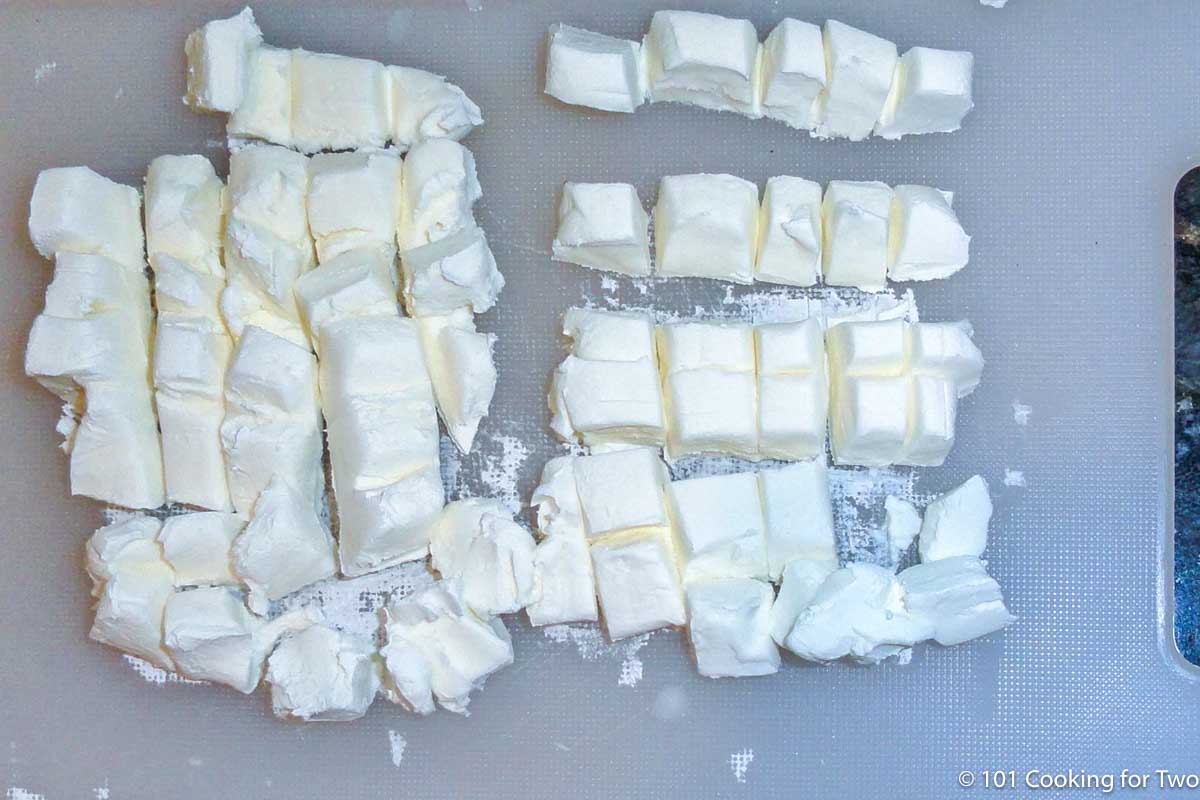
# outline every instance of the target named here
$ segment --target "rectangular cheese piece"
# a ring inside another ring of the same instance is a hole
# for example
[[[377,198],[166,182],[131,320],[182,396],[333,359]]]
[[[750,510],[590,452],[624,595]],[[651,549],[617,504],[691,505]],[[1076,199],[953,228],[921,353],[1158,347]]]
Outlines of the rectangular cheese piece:
[[[395,147],[403,153],[424,141],[434,139],[460,140],[483,122],[480,109],[457,85],[451,83],[441,76],[419,69],[391,65],[387,69],[391,92],[392,140]]]
[[[664,494],[667,472],[656,448],[636,447],[628,449],[576,458],[573,465],[575,479],[585,532],[590,539],[635,528],[665,526],[668,522]]]
[[[664,418],[656,363],[648,359],[630,362],[588,360],[569,355],[557,368],[552,381],[550,401],[554,417],[550,426],[565,440],[578,440],[590,445],[608,442],[639,444],[661,444],[665,439]]]
[[[650,219],[642,207],[635,188],[628,184],[566,182],[563,188],[559,210],[558,227],[552,246],[554,259],[596,269],[613,271],[636,276],[650,275],[651,270],[648,227]]]
[[[779,580],[787,564],[797,559],[836,562],[837,556],[827,467],[823,457],[811,461],[793,464],[777,469],[761,470],[758,475],[764,513],[769,578]]]
[[[645,101],[647,92],[642,68],[641,47],[638,42],[619,39],[563,24],[552,24],[549,29],[545,93],[569,104],[609,111],[631,113]]]
[[[918,548],[922,562],[932,562],[957,556],[981,557],[986,548],[988,539],[988,528],[993,510],[988,485],[981,476],[976,475],[954,489],[938,497],[927,506],[919,537]]]
[[[770,632],[771,612],[774,596],[773,588],[767,582],[745,578],[723,578],[690,583],[686,589],[690,640],[700,674],[711,678],[760,676],[777,672],[780,664],[780,655]]]
[[[673,101],[718,110],[729,110],[758,117],[756,77],[759,47],[756,29],[749,21],[696,12],[671,10],[655,12],[644,45],[650,92],[654,102]]]
[[[477,332],[470,309],[460,308],[447,315],[418,317],[417,322],[424,358],[429,371],[437,406],[451,437],[462,453],[470,452],[480,422],[487,414],[496,388],[497,374],[493,358],[493,350],[496,340],[495,334]]]
[[[227,122],[227,134],[234,139],[261,140],[287,146],[292,144],[292,51],[259,45],[248,52],[243,100],[231,113]]]
[[[755,327],[758,394],[758,452],[761,457],[783,459],[805,459],[823,455],[828,407],[828,396],[823,337],[820,324],[814,319],[801,322],[766,324]]]
[[[579,358],[589,360],[635,362],[641,360],[656,360],[655,330],[652,318],[647,314],[636,312],[607,311],[575,307],[564,313],[563,334],[572,339],[572,353]]]
[[[915,466],[941,466],[954,444],[957,400],[955,383],[944,378],[929,376],[915,375],[910,378],[909,420],[903,456],[896,463]]]
[[[968,263],[970,238],[963,229],[951,206],[953,194],[925,186],[901,185],[894,188],[889,228],[888,277],[895,281],[922,281],[948,277],[963,268]]]
[[[316,353],[320,353],[320,331],[325,325],[348,318],[379,315],[394,316],[399,314],[393,261],[383,249],[366,247],[350,250],[335,257],[301,276],[295,284],[295,295],[304,324]]]
[[[598,598],[608,636],[614,641],[668,626],[685,624],[687,617],[671,546],[662,532],[652,532],[629,537],[619,537],[595,543],[591,548]]]
[[[307,210],[309,229],[314,240],[318,262],[325,263],[340,254],[356,248],[377,248],[393,256],[396,250],[396,232],[400,217],[401,161],[397,155],[385,152],[317,154],[310,159]]]
[[[30,237],[39,254],[50,260],[59,252],[102,255],[138,273],[144,269],[143,235],[140,198],[134,188],[113,182],[88,168],[80,166],[45,169],[39,173],[30,202],[29,227]]]
[[[237,585],[238,580],[231,570],[231,546],[248,521],[243,516],[224,512],[196,512],[172,516],[165,519],[157,538],[161,546],[164,560],[173,568],[175,586],[197,586]]]
[[[958,644],[992,633],[1007,626],[1014,618],[1005,605],[999,584],[987,574],[983,562],[972,556],[959,556],[910,567],[899,574],[898,579],[904,590],[905,605],[913,614],[930,622],[933,628],[932,638],[946,646]]]
[[[910,325],[902,319],[838,323],[830,328],[826,337],[826,343],[830,370],[833,375],[850,377],[863,376],[898,376],[904,373],[908,364],[908,341]]]
[[[911,398],[908,377],[835,377],[832,399],[833,409],[830,422],[831,448],[835,463],[869,466],[881,466],[895,463],[902,458],[907,440]]]
[[[740,577],[767,578],[768,569],[763,508],[757,478],[753,472],[679,480],[669,484],[668,496],[685,582],[713,577]]]
[[[820,122],[814,134],[820,137],[846,137],[858,142],[870,135],[882,112],[890,90],[898,57],[895,43],[834,20],[827,20],[823,32],[827,78],[826,91],[821,97]]]
[[[820,108],[818,100],[826,85],[826,65],[822,31],[817,25],[785,17],[772,31],[763,44],[760,86],[760,104],[763,115],[784,122],[793,128],[812,130],[817,126]]]
[[[473,228],[475,224],[471,208],[482,195],[473,154],[465,147],[451,140],[433,139],[414,146],[403,160],[401,221],[397,234],[400,250],[409,250],[448,237],[461,230]]]
[[[403,252],[401,258],[405,304],[410,316],[443,315],[467,306],[475,313],[483,313],[493,306],[505,284],[482,229],[472,224],[434,242]]]
[[[658,201],[654,211],[657,272],[661,275],[717,278],[742,283],[753,282],[758,226],[758,190],[752,182],[722,173],[665,176],[660,183]]]
[[[821,273],[822,253],[822,187],[814,182],[790,176],[778,176],[768,179],[760,212],[755,277],[757,281],[800,286],[811,286],[817,283]]]
[[[534,596],[538,598],[526,607],[531,626],[541,626],[571,622],[596,621],[598,617],[595,586],[588,543],[582,536],[550,535],[538,544],[534,556]]]
[[[972,328],[967,320],[953,322],[935,323],[923,322],[909,326],[909,368],[914,374],[939,376],[954,381],[959,399],[968,395],[979,385],[984,364],[982,353],[972,340]]]
[[[973,56],[970,52],[941,50],[915,46],[899,58],[890,91],[875,130],[876,135],[889,139],[900,139],[903,135],[958,131],[963,119],[973,106],[972,93]]]
[[[870,291],[882,290],[886,285],[887,262],[892,191],[886,184],[875,182],[831,181],[827,186],[823,202],[823,217],[824,221],[822,267],[825,282],[830,285],[853,286]]]
[[[248,61],[252,51],[262,43],[262,33],[255,22],[252,10],[248,6],[232,18],[211,21],[189,34],[185,42],[185,51],[187,58],[187,93],[183,100],[197,110],[229,113],[234,111],[243,103]]]
[[[310,153],[325,149],[336,150],[383,147],[390,138],[391,123],[388,106],[389,85],[386,68],[381,63],[365,59],[296,50],[292,52],[291,87],[292,92],[291,145],[301,151]]]

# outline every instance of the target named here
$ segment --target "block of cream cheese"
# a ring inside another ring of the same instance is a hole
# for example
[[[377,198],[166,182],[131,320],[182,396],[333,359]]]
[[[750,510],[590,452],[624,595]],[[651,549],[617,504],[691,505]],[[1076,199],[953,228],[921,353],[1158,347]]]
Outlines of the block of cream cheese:
[[[221,259],[221,245],[224,186],[207,158],[199,155],[167,155],[157,157],[150,163],[145,180],[145,219],[146,249],[153,267],[158,255],[169,256],[190,266],[192,270],[205,275],[223,276],[224,268]]]
[[[891,87],[898,57],[895,44],[882,38],[834,20],[827,20],[823,32],[827,80],[826,89],[820,100],[819,123],[814,134],[820,137],[846,137],[858,142],[870,135],[881,115]]]
[[[308,223],[314,241],[318,261],[323,264],[340,254],[356,248],[377,248],[390,255],[396,252],[396,231],[400,213],[401,163],[399,156],[389,152],[356,152],[352,153],[321,153],[310,158],[307,204]]]
[[[573,464],[575,482],[586,535],[593,539],[635,528],[665,526],[668,522],[664,491],[669,476],[656,448],[648,447],[634,447],[626,449],[575,458]]]
[[[713,577],[749,577],[767,579],[769,571],[765,535],[766,526],[758,481],[753,472],[672,481],[669,485],[667,494],[685,582]]]
[[[614,641],[667,626],[685,624],[687,617],[671,544],[663,532],[642,532],[630,537],[615,537],[592,544],[591,551],[598,599],[609,638]]]
[[[770,629],[771,637],[778,645],[782,646],[800,614],[809,606],[827,577],[839,568],[838,560],[811,560],[800,558],[787,562],[780,577],[780,588],[771,609],[770,620]]]
[[[367,639],[320,624],[314,624],[298,632],[285,636],[268,659],[266,678],[271,688],[272,706],[277,717],[304,721],[347,721],[361,717],[372,703],[381,685],[380,672],[373,645]]]
[[[231,18],[210,21],[188,35],[184,47],[187,60],[187,93],[184,98],[185,103],[198,110],[212,112],[233,112],[242,104],[247,76],[247,65],[252,51],[262,43],[262,33],[255,22],[252,10],[248,7]]]
[[[589,445],[611,442],[634,444],[662,444],[666,437],[658,373],[655,361],[645,358],[635,361],[608,361],[583,359],[572,355],[567,357],[554,372],[549,400],[553,415],[551,427],[564,440],[579,440]]]
[[[552,24],[549,29],[545,93],[569,104],[609,111],[631,113],[645,101],[647,91],[642,73],[641,46],[638,42],[619,39],[563,24]]]
[[[326,325],[352,318],[379,316],[398,316],[399,312],[394,263],[385,249],[371,247],[363,247],[344,252],[301,276],[296,282],[294,290],[301,317],[316,353],[320,354],[320,332]]]
[[[534,540],[526,530],[512,520],[511,515],[496,501],[472,498],[449,503],[441,514],[430,539],[431,564],[443,579],[457,579],[461,585],[463,602],[481,618],[519,611],[534,599]]]
[[[448,314],[461,307],[468,307],[475,313],[483,313],[493,306],[505,282],[481,228],[471,225],[428,244],[403,252],[401,257],[405,304],[409,314],[415,317]]]
[[[914,466],[941,466],[954,444],[957,407],[956,385],[943,377],[915,375],[910,378],[909,419],[904,452],[895,463]]]
[[[525,607],[532,626],[541,626],[573,622],[595,621],[598,617],[595,586],[588,543],[582,536],[550,535],[537,544],[533,562],[534,592],[535,599]]]
[[[941,50],[915,46],[900,57],[890,91],[875,129],[875,134],[888,139],[898,139],[905,135],[954,131],[960,128],[963,119],[973,106],[972,91],[973,56],[970,52]]]
[[[647,276],[651,271],[648,231],[649,220],[632,185],[615,183],[588,183],[566,182],[563,187],[559,208],[558,227],[552,246],[554,259],[595,269],[612,271],[635,276]]]
[[[183,675],[191,679],[225,684],[245,694],[253,692],[262,679],[264,662],[280,637],[286,633],[300,631],[314,623],[307,610],[292,610],[269,621],[249,613],[237,590],[222,587],[210,587],[173,593],[167,601],[163,621],[163,645]]]
[[[972,328],[967,320],[954,322],[934,323],[925,322],[912,324],[909,328],[909,368],[913,374],[938,376],[950,380],[955,384],[959,399],[968,395],[979,385],[985,361],[981,352],[972,340]]]
[[[769,578],[778,580],[789,562],[797,559],[813,561],[836,561],[837,556],[827,467],[823,457],[775,469],[762,470],[758,474],[762,503]]]
[[[765,324],[754,327],[757,365],[758,413],[758,453],[761,457],[791,460],[813,458],[824,453],[828,396],[822,329],[816,319],[800,322]]]
[[[285,479],[275,476],[256,500],[250,521],[232,545],[232,570],[246,585],[248,592],[248,604],[257,614],[266,614],[270,603],[317,581],[333,576],[337,571],[333,539],[319,519],[311,501],[288,484]]]
[[[911,646],[932,636],[934,627],[928,620],[909,613],[904,604],[903,587],[890,571],[872,564],[854,563],[833,572],[823,583],[807,607],[799,615],[784,642],[785,647],[806,660],[825,662],[847,657],[863,663],[878,663],[887,658],[898,655]]]
[[[911,614],[929,621],[933,628],[932,637],[942,645],[955,645],[992,633],[1005,627],[1014,619],[1005,605],[999,584],[987,574],[983,564],[977,557],[957,556],[911,566],[899,574],[898,579],[905,592],[905,604]]]
[[[542,535],[548,537],[563,536],[573,538],[584,538],[582,515],[574,474],[574,461],[577,456],[559,456],[546,461],[539,484],[532,493],[530,504],[536,508],[537,528]]]
[[[45,169],[38,174],[30,202],[29,233],[35,247],[44,258],[53,259],[56,253],[65,252],[102,255],[140,274],[144,270],[143,235],[140,197],[133,187],[115,183],[84,166]]]
[[[231,547],[234,540],[245,527],[246,517],[222,512],[194,512],[166,518],[158,535],[164,559],[173,569],[176,587],[197,586],[236,585],[239,581],[232,570]]]
[[[575,307],[570,309],[563,316],[563,334],[572,339],[572,354],[583,360],[632,362],[656,359],[655,330],[652,318],[647,314],[635,312],[608,311]]]
[[[325,53],[313,53],[295,49],[292,53],[291,81],[292,97],[291,146],[308,153],[324,150],[339,150],[383,147],[391,137],[391,120],[389,116],[389,84],[386,68],[380,62]]]
[[[790,18],[781,20],[763,43],[759,102],[764,116],[782,121],[794,128],[812,130],[817,126],[819,109],[818,100],[826,85],[826,61],[821,29],[815,25]]]
[[[834,377],[903,376],[908,365],[908,339],[912,327],[902,319],[879,320],[841,322],[830,327],[826,335],[826,345],[830,372]]]
[[[480,422],[487,414],[496,388],[497,374],[493,358],[496,334],[477,332],[471,312],[465,307],[445,315],[418,317],[416,321],[425,362],[428,368],[437,405],[451,438],[463,453],[470,452]]]
[[[922,281],[948,277],[964,267],[968,263],[970,238],[964,231],[951,206],[951,194],[927,186],[899,185],[894,188],[889,226],[888,277],[895,281]]]
[[[673,101],[719,110],[728,110],[760,117],[756,86],[759,46],[756,29],[749,21],[690,11],[662,10],[654,14],[644,45],[650,95],[654,102]]]
[[[227,121],[227,132],[232,139],[260,140],[286,145],[292,142],[292,51],[261,45],[248,52],[245,68],[246,77],[242,102],[232,112]]]
[[[393,144],[403,153],[424,141],[432,139],[460,140],[483,121],[479,107],[458,87],[441,76],[418,69],[390,65],[387,69],[391,89],[392,133]]]
[[[661,275],[717,278],[742,283],[753,282],[759,211],[757,187],[749,181],[727,174],[692,174],[667,176],[661,180],[654,215],[657,273]]]
[[[458,581],[443,580],[388,605],[385,615],[387,643],[381,651],[396,699],[418,713],[432,713],[434,697],[446,710],[466,714],[471,693],[481,688],[489,675],[513,663],[513,651],[510,637],[501,620],[494,617],[479,617],[464,604]]]
[[[885,184],[877,182],[835,181],[828,183],[823,200],[823,236],[822,269],[825,283],[838,286],[853,286],[870,291],[879,291],[886,287],[889,228],[893,191]]]
[[[770,623],[774,592],[769,583],[749,578],[719,578],[688,583],[686,590],[689,636],[700,674],[711,678],[760,676],[775,673],[779,667],[781,657],[770,634]]]
[[[458,231],[475,227],[471,207],[482,195],[473,155],[467,148],[452,140],[432,139],[413,147],[403,160],[401,221],[397,234],[400,250],[409,250],[445,238]]]
[[[811,286],[817,283],[821,273],[822,253],[822,187],[814,182],[792,176],[774,176],[767,181],[759,219],[757,254],[754,277],[758,281],[800,286]]]
[[[987,545],[988,527],[993,509],[986,481],[977,474],[959,486],[934,500],[926,507],[918,545],[922,563],[958,556],[981,556]]]
[[[918,535],[922,522],[921,515],[912,503],[894,496],[888,496],[885,500],[885,521],[884,526],[892,561],[897,564],[902,558]]]
[[[896,463],[903,456],[907,442],[910,398],[909,379],[902,377],[850,377],[835,380],[832,398],[832,411],[830,417],[830,444],[835,463],[868,466],[882,466]]]

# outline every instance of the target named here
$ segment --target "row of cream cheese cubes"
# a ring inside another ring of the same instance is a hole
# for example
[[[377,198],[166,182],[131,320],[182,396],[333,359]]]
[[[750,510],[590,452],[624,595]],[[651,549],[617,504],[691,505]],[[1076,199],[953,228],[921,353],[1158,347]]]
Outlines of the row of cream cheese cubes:
[[[192,33],[184,44],[188,62],[188,91],[184,101],[199,111],[229,113],[228,132],[232,138],[263,140],[307,152],[385,147],[389,142],[402,152],[428,139],[443,138],[458,140],[483,122],[479,108],[457,87],[440,76],[417,69],[384,65],[372,60],[298,50],[285,50],[263,45],[263,36],[249,7],[233,18],[211,21]]]
[[[879,182],[832,181],[824,191],[818,183],[789,175],[768,179],[761,203],[755,183],[727,174],[689,174],[663,177],[654,211],[655,245],[654,271],[660,276],[713,278],[743,283],[758,281],[809,287],[821,280],[830,285],[854,286],[867,290],[882,290],[888,281],[921,281],[948,277],[968,264],[970,240],[952,208],[953,194],[925,186],[903,185],[893,188]],[[641,277],[652,273],[647,217],[634,187],[625,183],[565,183],[553,247],[554,259]]]
[[[649,315],[575,308],[564,316],[564,332],[573,342],[571,354],[554,370],[549,396],[553,429],[562,439],[592,445],[618,443],[664,446],[670,459],[696,454],[719,454],[751,459],[804,460],[824,455],[827,420],[835,463],[874,466],[893,464],[940,466],[954,443],[957,403],[978,385],[984,362],[966,323],[909,323],[901,319],[837,322],[826,332],[819,320],[754,325],[718,322],[676,322],[656,326]]]
[[[632,112],[645,101],[669,101],[775,119],[819,137],[846,137],[857,141],[873,134],[893,140],[905,135],[955,131],[972,107],[973,56],[968,52],[915,47],[899,57],[895,43],[831,19],[823,27],[789,18],[782,20],[761,45],[752,22],[705,13],[669,10],[656,12],[642,44],[562,25],[550,27],[545,92],[566,103],[617,112]]]

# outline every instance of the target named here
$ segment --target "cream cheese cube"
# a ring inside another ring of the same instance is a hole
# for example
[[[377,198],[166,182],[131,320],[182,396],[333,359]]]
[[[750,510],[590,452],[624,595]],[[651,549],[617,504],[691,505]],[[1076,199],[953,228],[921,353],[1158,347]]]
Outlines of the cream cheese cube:
[[[110,314],[120,318],[120,324],[128,326],[133,335],[128,337],[129,347],[138,349],[137,364],[141,363],[141,350],[149,348],[153,315],[149,300],[147,283],[143,274],[135,273],[116,262],[103,256],[60,251],[54,258],[53,277],[45,292],[44,316],[67,320],[82,320]]]
[[[765,535],[766,526],[758,480],[753,472],[672,481],[667,488],[675,536],[678,542],[685,582],[714,577],[749,577],[766,579],[769,572]]]
[[[367,247],[344,252],[301,276],[296,282],[294,291],[301,316],[314,349],[320,354],[321,332],[325,326],[348,319],[374,316],[395,317],[399,312],[394,266],[386,251]]]
[[[811,318],[797,322],[765,323],[753,327],[755,354],[758,373],[768,375],[818,373],[824,373],[826,368],[824,334],[819,320]]]
[[[757,105],[756,86],[759,46],[756,29],[749,21],[696,12],[671,10],[655,12],[643,46],[647,63],[650,95],[654,102],[674,101],[717,110],[730,110],[756,117],[762,115]]]
[[[584,539],[582,515],[574,473],[574,461],[577,456],[558,456],[547,461],[543,468],[541,479],[531,496],[531,505],[536,508],[537,526],[542,535],[549,537],[563,536]]]
[[[225,456],[222,449],[220,431],[225,412],[223,400],[159,392],[156,402],[164,457],[164,476],[169,500],[209,509],[232,510],[232,503],[229,492]]]
[[[435,408],[428,394],[405,391],[378,396],[362,395],[348,397],[340,403],[336,414],[332,414],[327,430],[331,442],[330,457],[335,474],[335,490],[347,492],[363,492],[381,489],[431,465],[436,459],[438,440]]]
[[[714,278],[749,284],[753,281],[758,229],[758,190],[753,183],[731,175],[721,174],[691,174],[664,177],[660,182],[658,200],[654,211],[657,273],[666,276],[685,276]]]
[[[655,339],[655,327],[651,316],[638,312],[606,311],[575,307],[564,313],[563,334],[572,339],[572,352],[577,358],[588,360],[632,362],[646,359],[652,361],[656,359]]]
[[[821,274],[822,254],[822,187],[814,182],[790,176],[774,176],[767,181],[759,218],[757,253],[754,278],[758,281],[800,286],[811,286],[817,283]]]
[[[958,556],[981,557],[987,545],[988,529],[993,509],[986,481],[977,474],[956,488],[932,501],[926,508],[918,544],[921,562],[931,562]]]
[[[641,45],[637,42],[619,39],[563,24],[552,24],[549,29],[545,93],[565,103],[608,111],[631,113],[645,101],[646,92],[641,67]]]
[[[720,578],[689,583],[686,588],[689,636],[700,674],[711,678],[760,676],[777,672],[780,664],[779,652],[770,635],[770,615],[775,593],[769,583],[748,578]]]
[[[470,609],[483,618],[503,613],[517,613],[534,599],[534,540],[524,528],[517,524],[498,502],[472,498],[452,503],[445,508],[430,539],[431,564],[444,579],[459,579],[462,589],[462,599]]]
[[[886,285],[890,217],[893,192],[887,185],[877,182],[831,181],[827,187],[823,201],[823,236],[822,269],[825,283],[837,286],[851,286],[870,291],[883,290]]]
[[[376,248],[392,256],[396,249],[396,230],[400,215],[401,161],[397,155],[386,152],[357,152],[353,153],[320,153],[310,158],[307,209],[309,228],[315,243],[317,259],[322,264],[345,252],[359,248]]]
[[[781,468],[759,471],[758,477],[763,513],[768,575],[773,580],[778,580],[789,563],[796,560],[815,561],[837,561],[837,555],[827,467],[822,457],[811,461],[792,464]]]
[[[390,65],[387,69],[391,95],[391,137],[395,145],[402,153],[427,140],[436,139],[460,140],[483,122],[479,107],[457,86],[447,81],[444,77],[418,69]]]
[[[318,623],[285,637],[268,659],[266,679],[270,685],[273,710],[277,717],[307,721],[349,721],[363,716],[373,701],[381,685],[380,670],[375,659],[375,649],[369,640]]]
[[[404,252],[401,258],[406,308],[411,316],[444,315],[466,305],[475,313],[483,313],[493,306],[505,284],[482,229],[472,225],[431,243]]]
[[[538,544],[534,553],[533,568],[534,584],[533,595],[537,598],[526,606],[530,625],[541,626],[573,622],[596,621],[598,617],[595,585],[587,540],[580,536],[550,535]]]
[[[782,121],[794,128],[811,130],[817,127],[819,106],[817,102],[826,85],[826,64],[822,31],[818,26],[786,17],[779,22],[766,39],[762,48],[760,106],[764,116]]]
[[[598,598],[608,636],[613,641],[669,626],[685,624],[687,617],[677,571],[670,544],[662,532],[651,532],[629,537],[616,537],[592,544],[591,551]]]
[[[146,263],[143,252],[144,241],[141,220],[141,202],[136,189],[109,180],[84,166],[45,169],[38,174],[30,201],[29,232],[35,248],[44,258],[52,258],[59,252],[103,255],[140,275]]]
[[[662,444],[666,437],[658,373],[655,362],[649,359],[627,362],[588,360],[569,355],[557,368],[553,378],[550,399],[553,416],[551,427],[564,440],[578,439],[588,445],[612,442],[635,444]]]
[[[338,499],[338,511],[342,526],[339,531],[339,559],[343,576],[352,577],[383,569],[392,565],[425,558],[432,526],[444,503],[444,491],[439,468],[436,462],[389,484],[374,489],[342,491]]]
[[[191,269],[206,275],[223,276],[224,268],[221,259],[221,241],[223,218],[224,187],[207,158],[197,155],[166,155],[157,157],[150,163],[145,181],[145,219],[146,249],[157,274],[159,255],[165,255],[190,265]]]
[[[910,378],[911,396],[909,402],[910,421],[903,455],[896,463],[917,466],[941,466],[954,443],[957,400],[955,385],[950,381],[937,377],[916,375]]]
[[[160,315],[175,314],[206,317],[221,322],[220,297],[225,285],[224,275],[205,274],[198,272],[189,265],[169,256],[158,254],[155,258],[154,272],[155,304]]]
[[[894,187],[889,229],[888,276],[893,281],[922,281],[948,277],[967,265],[970,238],[964,231],[951,206],[951,194],[926,186],[901,185]]]
[[[389,84],[386,69],[382,64],[371,60],[295,50],[292,55],[291,80],[292,98],[291,145],[304,152],[384,147],[391,135],[388,101]]]
[[[957,397],[961,398],[971,394],[979,384],[985,361],[979,349],[972,341],[972,329],[969,322],[964,320],[956,322],[936,323],[917,323],[909,326],[909,367],[914,374],[937,376],[951,381],[955,384]]]
[[[1014,618],[1005,605],[999,584],[987,575],[983,564],[977,557],[959,556],[913,566],[901,572],[898,578],[905,591],[905,605],[913,615],[930,621],[933,628],[932,638],[946,646],[959,644],[994,632],[1007,626]]]
[[[770,612],[770,635],[777,645],[783,646],[799,615],[809,606],[827,577],[840,568],[837,560],[812,560],[800,558],[788,561],[779,578],[780,588]]]
[[[663,381],[668,423],[667,447],[670,458],[675,459],[691,454],[728,454],[750,459],[758,458],[758,428],[756,379],[752,372],[733,372],[717,369],[696,369],[668,375]]]
[[[156,331],[154,362],[154,378],[160,397],[165,393],[193,398],[219,400],[225,373],[232,349],[232,342],[221,324],[205,318],[169,315],[164,319],[161,314]],[[178,455],[180,451],[173,451],[172,455]]]
[[[970,52],[941,50],[915,46],[902,55],[898,61],[891,88],[875,129],[875,134],[888,139],[898,139],[905,135],[954,131],[960,129],[962,120],[973,107],[972,90],[973,56]]]
[[[584,183],[568,182],[563,185],[562,197],[559,207],[558,228],[552,245],[553,259],[595,269],[612,271],[635,276],[645,276],[651,273],[648,226],[649,219],[632,185],[613,183]]]
[[[243,103],[248,60],[252,51],[262,44],[262,33],[255,22],[252,10],[248,7],[233,17],[210,21],[188,35],[184,47],[187,58],[187,92],[183,101],[197,110],[213,112],[233,112]]]
[[[231,550],[232,543],[246,525],[246,517],[222,512],[195,512],[166,518],[157,537],[162,549],[164,560],[173,568],[176,587],[236,585],[239,581],[232,571]]]
[[[901,377],[854,377],[841,379],[835,383],[830,426],[830,440],[834,463],[842,465],[881,466],[895,463],[903,456],[907,439],[910,397],[908,378]]]
[[[245,68],[246,75],[243,100],[231,113],[227,122],[227,133],[233,139],[256,139],[284,145],[292,145],[293,57],[292,51],[266,46],[259,46],[249,51]]]
[[[497,337],[493,334],[477,332],[469,309],[460,308],[447,315],[419,317],[417,323],[421,344],[437,404],[451,438],[463,453],[470,452],[474,438],[483,417],[487,416],[497,383],[497,375],[492,352]]]
[[[98,597],[105,581],[109,580],[120,570],[145,564],[155,564],[163,560],[162,548],[157,539],[163,525],[159,519],[138,513],[130,515],[121,520],[98,529],[88,539],[85,546],[85,568],[93,582],[92,597]]]
[[[904,374],[908,363],[908,336],[912,326],[900,319],[854,322],[842,322],[831,327],[826,334],[826,346],[830,371],[836,377],[899,376]]]
[[[654,447],[635,447],[611,452],[575,458],[573,464],[575,482],[586,535],[593,539],[635,528],[665,526],[668,522],[664,492],[668,478],[666,468]]]
[[[823,37],[827,79],[825,93],[821,96],[818,126],[814,135],[822,138],[845,137],[858,141],[867,138],[871,133],[882,112],[892,84],[898,56],[895,44],[882,38],[834,20],[827,20],[823,30]]]
[[[670,375],[675,373],[708,368],[740,372],[754,372],[755,365],[754,328],[748,325],[707,322],[681,322],[663,325],[658,330],[658,343],[665,374]]]
[[[401,221],[397,234],[400,250],[410,250],[446,237],[460,230],[474,228],[472,206],[482,195],[473,155],[467,148],[454,141],[443,139],[431,139],[413,147],[403,161]]]
[[[786,460],[810,459],[823,454],[827,422],[828,388],[823,373],[763,375],[757,376],[758,392],[758,436],[757,453],[758,457]]]

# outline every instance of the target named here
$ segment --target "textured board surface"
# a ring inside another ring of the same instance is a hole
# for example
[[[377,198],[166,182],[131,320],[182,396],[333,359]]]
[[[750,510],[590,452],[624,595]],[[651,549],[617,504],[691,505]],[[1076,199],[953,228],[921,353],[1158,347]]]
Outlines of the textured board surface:
[[[447,74],[482,106],[487,124],[465,141],[477,157],[484,196],[478,215],[509,283],[500,304],[480,325],[499,334],[500,385],[484,438],[518,435],[532,451],[518,475],[525,498],[554,445],[546,425],[544,379],[563,352],[556,326],[564,308],[600,293],[602,277],[547,259],[559,187],[564,179],[632,181],[649,203],[661,174],[724,170],[761,183],[773,174],[927,183],[956,191],[955,207],[974,240],[971,266],[952,280],[915,289],[924,320],[970,317],[989,363],[983,384],[962,410],[958,445],[945,467],[920,472],[918,489],[939,492],[980,471],[998,493],[989,558],[1019,620],[1002,635],[955,649],[920,648],[909,666],[874,669],[788,665],[774,678],[715,683],[696,675],[677,633],[658,634],[639,652],[645,675],[635,686],[618,686],[610,660],[581,660],[574,649],[514,623],[518,665],[494,676],[465,719],[445,713],[418,720],[383,702],[352,725],[289,726],[272,719],[262,693],[248,699],[221,688],[146,684],[115,652],[89,643],[81,544],[100,519],[95,503],[66,497],[66,464],[52,443],[58,403],[22,375],[23,342],[51,270],[27,242],[27,201],[38,169],[84,163],[117,180],[139,185],[149,160],[162,152],[203,152],[226,172],[221,120],[193,115],[183,107],[183,38],[202,21],[238,10],[229,2],[168,10],[147,5],[7,3],[0,11],[0,173],[0,258],[5,300],[0,416],[4,447],[4,555],[0,562],[0,743],[7,747],[0,787],[74,798],[107,786],[110,797],[187,797],[562,796],[939,797],[957,795],[960,770],[1139,772],[1194,769],[1200,745],[1195,719],[1200,687],[1170,637],[1172,191],[1181,174],[1200,159],[1200,105],[1195,104],[1199,25],[1190,2],[1013,1],[999,12],[971,0],[703,3],[699,8],[752,18],[763,36],[784,15],[820,22],[831,16],[910,46],[965,48],[976,53],[975,110],[960,133],[861,143],[817,142],[778,124],[669,105],[650,106],[629,117],[569,110],[541,96],[542,34],[555,20],[632,38],[645,30],[654,7],[646,3],[475,3],[255,4],[267,41],[412,65]],[[724,284],[655,283],[650,298],[621,283],[611,296],[688,314],[722,307]],[[1004,468],[1024,471],[1026,488],[1003,486]],[[1013,401],[1033,407],[1027,425],[1014,423]],[[402,759],[393,759],[396,736],[406,741]]]

